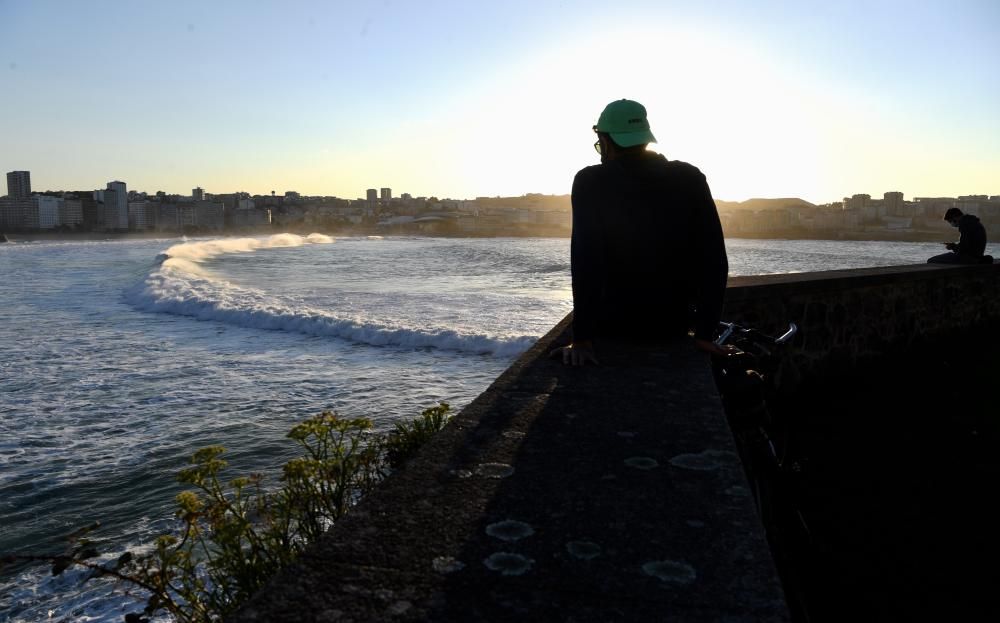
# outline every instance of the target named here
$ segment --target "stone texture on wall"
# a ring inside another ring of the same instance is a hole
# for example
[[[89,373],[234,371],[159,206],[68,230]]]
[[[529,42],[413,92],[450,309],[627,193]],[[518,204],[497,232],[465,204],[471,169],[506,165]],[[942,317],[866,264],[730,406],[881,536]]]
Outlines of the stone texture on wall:
[[[805,378],[839,371],[888,356],[902,355],[947,340],[973,340],[976,332],[1000,319],[1000,264],[962,267],[919,265],[731,278],[726,297],[723,319],[758,328],[768,334],[780,334],[790,321],[797,323],[800,329],[788,352],[785,380],[795,383]]]

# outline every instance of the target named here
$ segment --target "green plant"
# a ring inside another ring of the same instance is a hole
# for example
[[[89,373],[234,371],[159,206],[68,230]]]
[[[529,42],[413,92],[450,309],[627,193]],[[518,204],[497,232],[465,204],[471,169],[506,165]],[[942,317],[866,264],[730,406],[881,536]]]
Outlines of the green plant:
[[[386,436],[386,460],[391,468],[398,468],[415,455],[418,449],[423,445],[451,419],[449,403],[443,402],[436,406],[425,409],[419,417],[410,422],[397,422],[392,431]]]
[[[125,616],[128,623],[138,623],[156,612],[165,611],[181,622],[218,621],[244,603],[276,572],[290,563],[384,477],[391,467],[399,466],[448,421],[450,406],[443,403],[425,410],[411,424],[399,424],[387,435],[371,435],[372,424],[367,418],[345,419],[327,411],[294,426],[287,436],[301,446],[302,455],[287,462],[282,469],[281,485],[273,491],[265,490],[261,474],[224,481],[221,474],[227,465],[221,445],[203,448],[190,457],[191,466],[178,473],[178,481],[194,487],[175,496],[181,525],[178,533],[158,537],[151,552],[138,557],[127,553],[111,563],[94,563],[98,551],[85,535],[98,526],[94,525],[69,536],[70,550],[60,555],[11,555],[0,557],[0,563],[40,559],[52,563],[52,574],[59,574],[74,564],[93,570],[90,577],[111,576],[149,592],[144,611]]]

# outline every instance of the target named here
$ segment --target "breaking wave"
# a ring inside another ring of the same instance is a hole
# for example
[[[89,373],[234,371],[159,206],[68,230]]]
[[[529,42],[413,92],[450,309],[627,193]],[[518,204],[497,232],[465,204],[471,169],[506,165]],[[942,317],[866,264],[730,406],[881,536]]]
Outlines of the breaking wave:
[[[408,348],[433,348],[502,356],[514,356],[528,349],[537,339],[534,335],[505,338],[466,333],[444,328],[401,326],[389,321],[339,316],[333,311],[315,308],[293,301],[287,301],[261,290],[235,284],[214,276],[203,264],[206,260],[230,253],[245,253],[263,249],[333,243],[334,239],[317,233],[304,237],[291,234],[278,234],[265,239],[247,238],[185,242],[171,247],[157,256],[155,266],[144,279],[124,292],[127,303],[143,311],[174,314],[230,324],[247,328],[293,332],[315,336],[328,336],[376,346],[394,346]]]

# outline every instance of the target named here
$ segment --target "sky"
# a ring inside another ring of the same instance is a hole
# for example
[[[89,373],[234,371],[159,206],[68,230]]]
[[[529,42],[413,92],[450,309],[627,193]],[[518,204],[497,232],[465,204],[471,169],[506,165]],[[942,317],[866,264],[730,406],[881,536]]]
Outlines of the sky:
[[[363,197],[367,188],[391,187],[394,194],[464,198],[569,193],[576,171],[599,161],[591,128],[606,103],[625,97],[645,104],[659,153],[694,164],[705,173],[716,199],[738,201],[756,197],[797,197],[823,204],[857,193],[903,192],[906,197],[1000,194],[1000,0],[821,1],[641,0],[494,1],[399,0],[307,1],[0,0],[0,170],[30,170],[33,190],[87,190],[121,179],[133,190],[187,194],[198,185],[210,193],[245,192]]]

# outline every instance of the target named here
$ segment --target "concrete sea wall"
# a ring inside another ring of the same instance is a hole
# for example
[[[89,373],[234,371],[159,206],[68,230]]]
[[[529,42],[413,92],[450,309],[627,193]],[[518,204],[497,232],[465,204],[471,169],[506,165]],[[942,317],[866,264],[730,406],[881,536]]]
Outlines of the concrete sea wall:
[[[365,499],[317,545],[230,619],[234,621],[786,621],[790,616],[711,375],[708,359],[685,342],[650,349],[616,344],[600,344],[601,366],[571,370],[546,356],[567,335],[568,317],[521,357],[406,466]],[[733,279],[727,295],[725,318],[776,333],[792,320],[801,327],[789,353],[786,376],[792,385],[942,341],[963,339],[1000,318],[1000,267],[909,266]]]
[[[601,366],[572,369],[546,356],[568,329],[564,320],[525,354],[419,452],[418,456],[366,498],[311,550],[231,619],[235,621],[650,621],[788,620],[782,592],[711,374],[708,358],[686,342],[660,348],[640,349],[611,344],[600,345]]]
[[[975,334],[1000,318],[1000,264],[975,266],[918,265],[731,278],[727,292],[724,314],[725,319],[779,334],[792,320],[801,328],[788,355],[786,380],[792,385],[823,375],[835,376],[857,366],[870,365],[888,357],[903,355],[951,340],[975,340]]]

